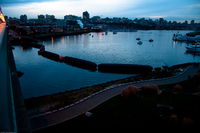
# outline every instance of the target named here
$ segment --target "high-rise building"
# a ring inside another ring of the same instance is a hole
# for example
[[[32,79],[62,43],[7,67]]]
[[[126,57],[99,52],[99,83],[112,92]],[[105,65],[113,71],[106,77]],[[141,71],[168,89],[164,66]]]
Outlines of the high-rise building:
[[[191,24],[194,25],[195,21],[193,20],[191,20]]]
[[[53,24],[54,20],[55,20],[55,16],[54,15],[50,15],[46,14],[46,18],[47,24]]]
[[[55,16],[54,15],[50,15],[46,14],[46,19],[53,21],[55,18]]]
[[[45,16],[41,14],[42,15],[38,15],[38,19],[41,20],[39,19],[44,19],[45,17]]]
[[[83,22],[85,23],[89,22],[90,16],[89,18],[89,14],[86,10],[84,13],[83,11]]]
[[[27,22],[27,15],[25,14],[20,16],[20,20],[21,24],[25,25]]]

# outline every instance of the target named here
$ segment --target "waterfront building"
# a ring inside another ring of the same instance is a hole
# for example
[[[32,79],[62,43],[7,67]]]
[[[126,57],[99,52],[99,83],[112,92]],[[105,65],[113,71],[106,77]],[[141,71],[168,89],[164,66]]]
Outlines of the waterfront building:
[[[93,23],[96,23],[101,22],[101,17],[99,16],[93,16],[91,19],[92,24]]]
[[[72,15],[65,15],[64,18],[64,20],[78,20],[80,18],[78,16]]]
[[[46,18],[47,24],[53,24],[55,19],[55,16],[54,15],[50,15],[46,14]]]
[[[38,15],[38,19],[40,20],[41,19],[45,19],[45,16],[41,14],[42,15]]]

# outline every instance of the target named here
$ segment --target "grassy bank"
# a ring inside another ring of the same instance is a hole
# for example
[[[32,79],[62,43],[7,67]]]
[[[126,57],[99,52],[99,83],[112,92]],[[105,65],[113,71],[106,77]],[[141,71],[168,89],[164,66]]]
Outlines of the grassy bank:
[[[159,130],[157,131],[172,130],[177,129],[178,131],[183,130],[190,129],[190,132],[199,128],[200,120],[200,106],[200,94],[196,92],[200,92],[200,76],[190,79],[186,81],[173,84],[165,85],[158,86],[160,90],[164,90],[160,95],[149,93],[142,91],[139,92],[136,97],[129,97],[128,99],[124,99],[121,95],[114,97],[103,103],[90,111],[93,115],[91,117],[87,117],[83,114],[75,118],[62,123],[57,125],[52,126],[48,128],[37,131],[37,133],[42,132],[55,132],[80,131],[98,131],[119,131],[128,132],[136,130],[143,130],[147,131],[147,129],[152,131]],[[174,91],[174,86],[177,84],[183,88],[182,92],[179,94],[170,93]],[[166,105],[165,107],[157,106],[160,105]]]
[[[153,78],[160,78],[172,76],[191,65],[193,65],[193,63],[186,63],[188,64],[183,64],[170,67],[168,71],[160,72],[162,71],[154,71],[150,73],[146,74],[139,75],[134,77],[130,77],[123,79],[109,82],[101,84],[83,88],[71,91],[68,91],[51,95],[49,95],[38,97],[33,98],[25,99],[26,109],[27,107],[28,115],[30,116],[44,112],[60,108],[61,107],[65,106],[80,100],[94,93],[114,84],[126,83],[134,81],[145,80]]]

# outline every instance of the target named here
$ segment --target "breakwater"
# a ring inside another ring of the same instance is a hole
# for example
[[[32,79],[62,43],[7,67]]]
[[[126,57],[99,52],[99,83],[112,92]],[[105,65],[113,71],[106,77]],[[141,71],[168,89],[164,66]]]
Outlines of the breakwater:
[[[97,71],[101,72],[106,73],[111,73],[128,74],[132,74],[147,73],[153,70],[153,67],[152,67],[148,65],[129,64],[112,64],[106,63],[108,64],[103,63],[98,65],[95,63],[91,61],[81,59],[68,56],[66,56],[64,57],[52,52],[46,51],[45,52],[45,47],[44,45],[31,42],[24,41],[21,45],[26,46],[37,48],[39,49],[38,54],[38,55],[42,55],[43,57],[56,61],[64,62],[69,65],[79,68],[88,70],[93,71],[99,70]]]
[[[108,73],[114,73],[133,74],[144,73],[152,71],[153,67],[152,67],[148,65],[127,64],[101,64],[97,65],[97,64],[91,61],[81,59],[67,56],[64,57],[60,56],[57,54],[47,51],[42,51],[40,50],[39,49],[38,54],[43,56],[44,57],[48,58],[52,60],[63,62],[64,62],[69,65],[83,69],[90,70],[90,71],[94,71],[98,70],[99,72]]]
[[[48,51],[43,51],[39,50],[38,53],[39,55],[43,55],[42,56],[55,61],[59,61],[59,57],[61,57],[59,55]]]
[[[72,57],[66,56],[64,58],[64,62],[70,65],[80,68],[89,70],[94,71],[98,70],[97,69],[97,64],[93,62],[85,60]]]

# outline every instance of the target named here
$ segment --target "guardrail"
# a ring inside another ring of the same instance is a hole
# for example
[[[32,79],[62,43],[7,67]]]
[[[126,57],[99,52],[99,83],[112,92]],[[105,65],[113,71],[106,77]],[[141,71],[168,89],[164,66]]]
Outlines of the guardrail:
[[[9,132],[30,133],[31,129],[27,115],[23,97],[22,96],[21,90],[17,74],[16,69],[15,63],[12,51],[9,44],[8,39],[6,24],[7,23],[0,23],[0,109],[0,132]]]
[[[13,99],[11,97],[11,91],[10,80],[10,76],[9,78],[10,73],[8,65],[7,50],[7,44],[6,25],[5,23],[1,23],[0,26],[0,108],[1,106],[0,115],[0,124],[1,122],[0,128],[0,132],[11,132],[15,131],[15,127],[16,123],[14,117],[14,111],[13,102],[12,104]]]

